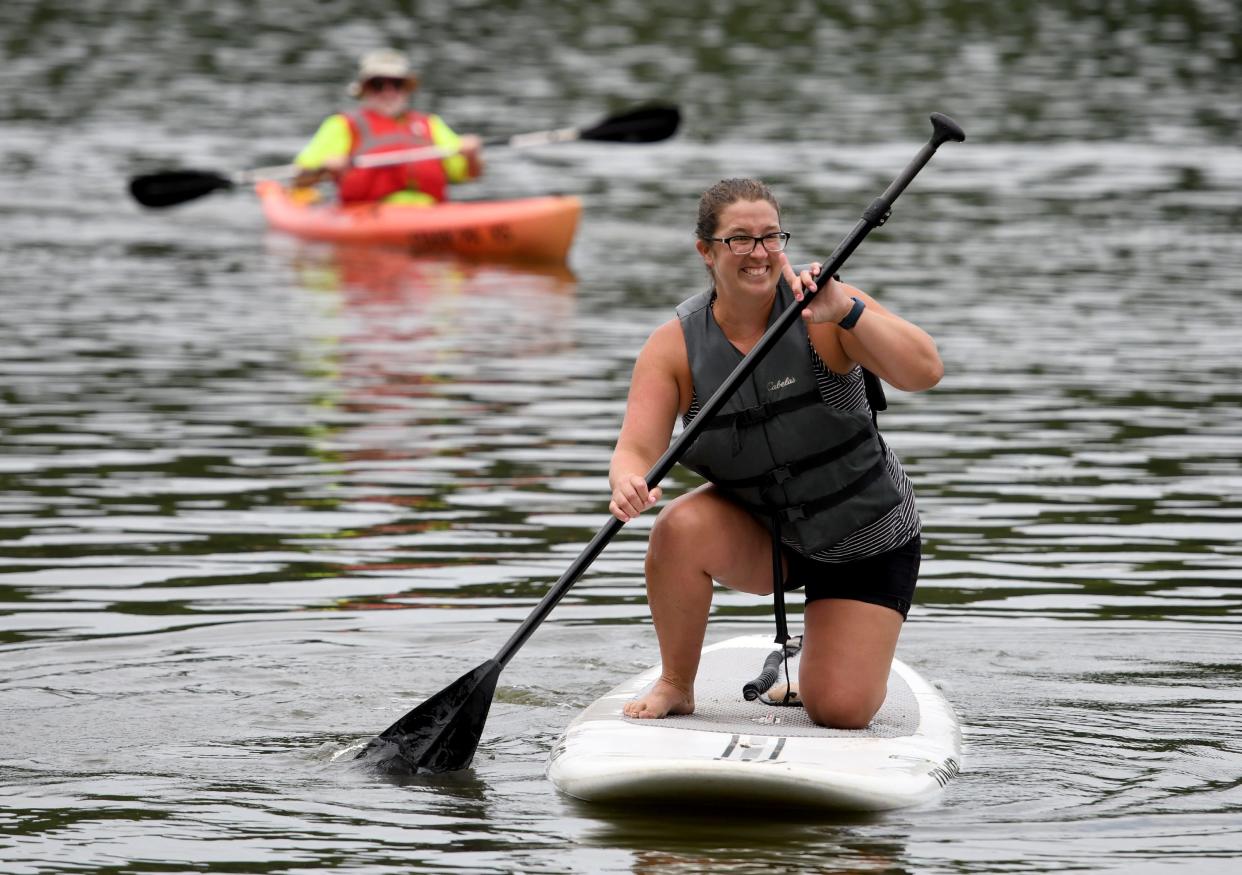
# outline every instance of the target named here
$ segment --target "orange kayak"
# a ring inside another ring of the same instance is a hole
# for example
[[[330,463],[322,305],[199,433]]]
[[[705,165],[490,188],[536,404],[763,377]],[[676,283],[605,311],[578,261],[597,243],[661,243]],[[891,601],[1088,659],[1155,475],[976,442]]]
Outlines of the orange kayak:
[[[550,196],[495,201],[451,202],[430,207],[383,204],[344,205],[299,202],[277,181],[259,181],[256,187],[267,222],[271,227],[307,239],[347,243],[379,244],[400,247],[411,253],[441,255],[451,253],[479,259],[563,263],[567,257],[582,208],[578,198],[571,196]]]

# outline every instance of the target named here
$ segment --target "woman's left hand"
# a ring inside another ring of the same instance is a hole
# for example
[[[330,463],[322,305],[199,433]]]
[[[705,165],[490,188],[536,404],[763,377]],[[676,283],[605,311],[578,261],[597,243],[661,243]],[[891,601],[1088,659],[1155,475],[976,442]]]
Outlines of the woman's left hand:
[[[802,311],[802,318],[809,323],[838,322],[847,315],[854,304],[843,284],[829,277],[825,285]],[[817,287],[816,281],[822,266],[819,262],[814,262],[799,274],[795,273],[785,253],[781,253],[782,272],[792,291],[796,300],[801,301],[807,292],[815,291]]]

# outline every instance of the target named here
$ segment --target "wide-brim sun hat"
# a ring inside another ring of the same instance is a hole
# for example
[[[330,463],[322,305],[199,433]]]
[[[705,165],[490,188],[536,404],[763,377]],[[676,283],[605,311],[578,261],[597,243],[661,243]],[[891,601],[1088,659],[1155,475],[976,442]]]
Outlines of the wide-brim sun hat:
[[[404,53],[393,49],[379,49],[367,53],[360,59],[358,71],[354,81],[348,87],[348,93],[356,98],[361,95],[364,83],[368,80],[376,78],[406,79],[407,87],[412,89],[418,85],[418,77],[412,71],[409,59]]]

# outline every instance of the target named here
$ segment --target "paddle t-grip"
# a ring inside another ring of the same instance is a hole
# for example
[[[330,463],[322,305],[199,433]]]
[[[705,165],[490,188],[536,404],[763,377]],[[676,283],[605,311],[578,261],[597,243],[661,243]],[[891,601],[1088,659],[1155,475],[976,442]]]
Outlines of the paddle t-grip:
[[[964,130],[951,118],[944,114],[937,112],[933,112],[929,115],[934,128],[933,139],[937,146],[948,141],[963,142],[965,138]]]
[[[962,142],[965,138],[964,131],[953,119],[939,112],[932,112],[929,117],[933,127],[933,133],[916,159],[890,185],[881,196],[874,199],[863,212],[860,221],[859,228],[872,229],[883,225],[890,216],[892,204],[940,146],[947,141]],[[834,254],[834,262],[837,255],[846,254],[851,250],[843,250],[839,248]],[[860,241],[860,236],[853,245]]]

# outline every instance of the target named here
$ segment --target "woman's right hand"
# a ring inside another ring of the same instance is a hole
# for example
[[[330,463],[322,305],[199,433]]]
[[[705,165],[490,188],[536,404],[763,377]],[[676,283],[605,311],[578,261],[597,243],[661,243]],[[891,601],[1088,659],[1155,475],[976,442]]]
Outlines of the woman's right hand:
[[[349,166],[350,161],[349,156],[335,156],[324,160],[320,166],[313,168],[300,168],[293,182],[293,187],[309,187],[325,181],[336,180]]]
[[[629,474],[618,478],[612,494],[609,510],[620,521],[627,522],[636,517],[643,511],[657,503],[663,493],[659,486],[649,490],[644,476],[637,474]]]

